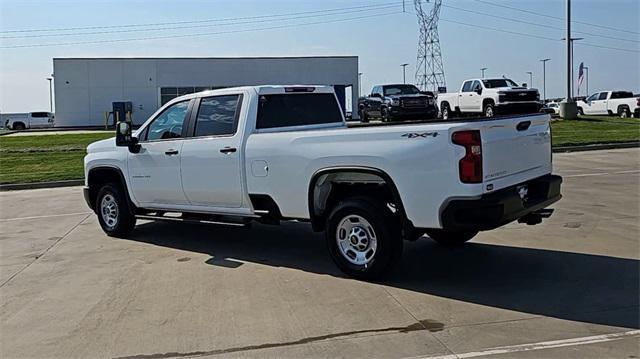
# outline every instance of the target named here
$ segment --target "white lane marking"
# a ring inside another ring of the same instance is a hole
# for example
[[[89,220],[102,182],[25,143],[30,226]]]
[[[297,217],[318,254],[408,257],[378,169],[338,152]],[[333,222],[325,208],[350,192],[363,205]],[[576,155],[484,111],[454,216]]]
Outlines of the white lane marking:
[[[564,175],[563,178],[582,177],[598,176],[607,175],[625,174],[634,173],[640,173],[640,170],[629,170],[627,171],[608,172],[592,173],[582,174],[568,175]]]
[[[491,348],[485,350],[479,351],[456,354],[451,354],[439,356],[432,356],[414,357],[422,359],[459,359],[510,353],[556,348],[589,344],[612,341],[640,335],[640,330],[634,330],[630,331],[585,337],[575,338],[516,345]]]
[[[80,212],[76,213],[61,214],[51,215],[36,216],[26,217],[22,217],[10,218],[0,219],[0,222],[12,221],[23,220],[35,219],[48,218],[56,217],[71,216],[84,215],[92,213],[93,212]]]

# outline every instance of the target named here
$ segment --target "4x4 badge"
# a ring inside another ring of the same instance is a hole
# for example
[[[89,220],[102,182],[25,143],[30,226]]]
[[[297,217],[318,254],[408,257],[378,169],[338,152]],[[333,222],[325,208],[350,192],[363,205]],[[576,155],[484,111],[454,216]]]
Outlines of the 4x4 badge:
[[[402,135],[402,137],[406,137],[410,139],[416,138],[420,138],[437,137],[439,133],[435,132],[423,132],[421,133],[406,133]]]

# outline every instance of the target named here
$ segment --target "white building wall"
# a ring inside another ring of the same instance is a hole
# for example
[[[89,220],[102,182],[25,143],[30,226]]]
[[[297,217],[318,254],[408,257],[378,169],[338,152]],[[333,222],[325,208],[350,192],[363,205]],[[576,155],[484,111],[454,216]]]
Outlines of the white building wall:
[[[56,126],[104,126],[104,113],[111,110],[113,101],[132,101],[134,123],[139,124],[145,121],[160,105],[160,87],[224,87],[267,84],[280,85],[296,84],[339,85],[351,86],[352,98],[358,99],[358,57],[348,57],[246,58],[128,58],[102,59],[54,59],[54,74]],[[352,114],[357,114],[357,101],[352,101]]]

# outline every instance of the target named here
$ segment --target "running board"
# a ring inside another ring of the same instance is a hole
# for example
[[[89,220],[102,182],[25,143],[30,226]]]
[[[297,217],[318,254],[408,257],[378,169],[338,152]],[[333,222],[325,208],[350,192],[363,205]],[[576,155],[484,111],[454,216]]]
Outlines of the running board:
[[[170,221],[188,223],[195,223],[208,224],[223,225],[241,227],[246,227],[250,224],[247,222],[242,223],[236,222],[224,221],[205,219],[189,218],[173,217],[158,215],[144,215],[140,214],[135,216],[137,219],[154,220]]]

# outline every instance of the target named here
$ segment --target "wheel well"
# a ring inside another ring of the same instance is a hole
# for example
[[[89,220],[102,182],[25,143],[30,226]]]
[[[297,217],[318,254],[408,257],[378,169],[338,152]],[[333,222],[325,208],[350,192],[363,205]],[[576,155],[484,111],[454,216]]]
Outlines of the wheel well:
[[[95,205],[98,193],[104,184],[111,183],[111,182],[120,184],[126,195],[129,205],[132,206],[128,193],[125,180],[120,170],[110,167],[98,167],[90,170],[88,176],[89,200],[91,208],[95,209]]]
[[[385,173],[377,169],[361,168],[347,168],[343,169],[332,169],[318,172],[313,176],[309,188],[309,207],[311,224],[314,230],[319,231],[324,229],[326,220],[334,206],[344,199],[355,196],[364,196],[377,199],[393,207],[395,212],[399,214],[404,228],[408,229],[413,227],[406,217],[399,193],[390,177]]]
[[[617,113],[620,114],[622,110],[625,110],[630,111],[629,106],[624,104],[623,105],[619,105],[617,109]]]
[[[24,122],[20,121],[16,121],[12,123],[12,128],[16,128],[14,127],[19,124],[20,125],[21,125],[26,128],[26,126]]]
[[[448,102],[449,101],[442,101],[441,106],[439,107],[444,108],[450,108],[450,106]]]
[[[483,109],[486,105],[490,104],[494,105],[495,103],[496,102],[492,99],[490,98],[487,98],[483,99]]]

